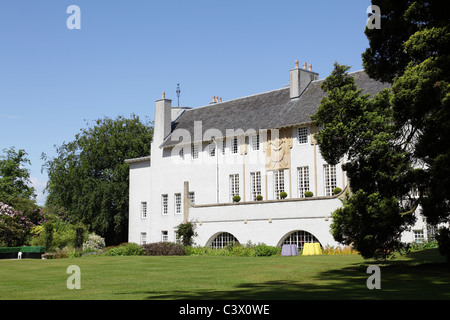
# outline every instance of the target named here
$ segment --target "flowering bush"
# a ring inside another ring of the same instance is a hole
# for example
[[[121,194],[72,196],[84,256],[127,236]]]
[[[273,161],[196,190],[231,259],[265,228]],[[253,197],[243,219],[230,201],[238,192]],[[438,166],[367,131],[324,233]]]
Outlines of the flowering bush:
[[[83,251],[88,252],[96,252],[104,249],[105,247],[105,239],[100,236],[93,233],[89,234],[88,239],[84,242],[83,247]]]
[[[33,227],[40,225],[46,222],[47,217],[45,213],[43,213],[41,209],[35,209],[28,215],[23,212],[15,210],[14,208],[4,203],[0,202],[0,245],[5,246],[20,246],[24,244]]]

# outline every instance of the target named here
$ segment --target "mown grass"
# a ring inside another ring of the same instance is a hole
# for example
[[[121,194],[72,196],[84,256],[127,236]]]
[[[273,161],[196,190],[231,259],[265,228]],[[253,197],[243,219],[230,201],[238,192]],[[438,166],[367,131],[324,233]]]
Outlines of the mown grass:
[[[436,249],[412,253],[391,262],[381,263],[363,260],[359,255],[326,256],[268,257],[204,256],[156,256],[94,257],[47,260],[0,260],[0,299],[28,300],[39,299],[81,299],[85,300],[166,299],[266,299],[274,300],[301,299],[450,299],[450,270]],[[371,275],[366,273],[367,267],[372,264],[378,264],[381,269],[381,290],[369,290],[366,285],[367,278]],[[68,265],[79,265],[81,272],[81,290],[67,290],[66,282],[69,276],[66,272]]]

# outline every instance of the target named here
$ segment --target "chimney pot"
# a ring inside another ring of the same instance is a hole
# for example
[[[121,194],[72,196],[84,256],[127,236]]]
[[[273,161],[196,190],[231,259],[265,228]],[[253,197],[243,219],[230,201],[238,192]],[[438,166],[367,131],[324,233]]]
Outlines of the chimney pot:
[[[306,70],[306,62],[303,62],[303,69]]]
[[[162,95],[162,99],[165,99],[165,92],[163,90]]]
[[[222,97],[219,97],[219,102],[222,102]]]
[[[308,70],[311,71],[312,71],[312,65],[310,64],[308,64]]]
[[[295,68],[298,69],[299,67],[299,61],[297,60],[295,60]]]

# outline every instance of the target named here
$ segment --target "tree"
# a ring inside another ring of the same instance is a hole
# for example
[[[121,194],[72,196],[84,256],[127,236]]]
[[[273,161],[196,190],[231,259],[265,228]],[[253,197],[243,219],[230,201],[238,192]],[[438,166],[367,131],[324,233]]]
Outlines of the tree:
[[[24,167],[31,162],[26,158],[27,154],[22,148],[17,152],[13,146],[9,149],[3,149],[4,155],[0,156],[0,201],[11,205],[15,198],[31,199],[34,200],[36,196],[35,193],[35,189],[30,184],[30,175],[29,170]]]
[[[135,114],[129,119],[120,116],[115,119],[107,118],[96,120],[94,125],[88,126],[75,136],[74,140],[56,148],[57,156],[51,159],[43,155],[46,162],[44,166],[48,173],[49,180],[46,188],[48,192],[47,205],[56,205],[64,207],[72,222],[79,222],[89,227],[90,231],[102,236],[108,245],[121,243],[127,240],[128,225],[129,173],[129,165],[123,162],[127,159],[148,156],[153,129],[149,123],[143,123]]]
[[[408,129],[411,158],[417,168],[414,184],[421,194],[420,203],[423,214],[429,224],[436,225],[450,221],[450,21],[448,17],[449,3],[445,0],[423,1],[399,1],[375,0],[371,3],[378,5],[382,12],[382,28],[378,30],[365,30],[370,46],[363,55],[364,67],[370,77],[392,83],[393,96],[392,100],[393,120],[397,128]]]
[[[195,231],[195,224],[191,222],[185,222],[187,223],[182,223],[177,226],[177,240],[182,242],[183,246],[189,246],[193,244],[193,237],[197,236],[197,234]]]
[[[332,74],[324,80],[321,87],[328,94],[322,100],[317,112],[312,118],[317,126],[324,125],[324,129],[315,135],[323,157],[329,164],[337,164],[342,158],[346,159],[343,168],[349,177],[354,194],[345,196],[342,207],[333,212],[332,233],[336,241],[348,245],[352,244],[365,258],[387,258],[394,250],[402,247],[400,239],[401,232],[414,222],[414,215],[401,215],[413,208],[415,202],[401,198],[410,188],[411,175],[414,171],[409,162],[409,155],[402,144],[399,133],[393,122],[393,113],[389,103],[392,94],[388,88],[371,98],[367,95],[362,95],[353,78],[347,74],[349,67],[336,64]]]
[[[324,99],[315,120],[325,125],[325,130],[317,135],[321,150],[327,160],[335,161],[344,155],[348,155],[348,161],[344,166],[356,194],[344,200],[346,211],[369,213],[369,209],[390,203],[392,207],[388,211],[396,212],[405,219],[394,219],[395,229],[389,231],[390,214],[382,217],[383,224],[378,224],[379,232],[389,232],[393,237],[414,220],[410,217],[416,208],[420,207],[429,224],[436,225],[450,220],[450,89],[449,81],[450,59],[450,27],[448,17],[448,1],[372,0],[381,10],[381,29],[365,29],[370,47],[362,54],[364,69],[370,77],[391,84],[391,89],[383,91],[370,100],[359,95],[344,70],[335,70],[334,78],[327,81],[334,86],[324,85],[331,99]],[[346,241],[351,238],[358,239],[358,223],[365,220],[338,218],[345,210],[337,210],[334,226],[341,240]],[[410,197],[410,189],[417,189],[420,195],[416,200]],[[399,208],[393,210],[394,202],[388,202],[391,196],[396,197]],[[379,254],[379,249],[372,249],[366,256]],[[340,98],[347,99],[348,107],[338,103]],[[394,242],[386,240],[394,250]],[[386,249],[380,241],[377,247]],[[373,214],[369,220],[376,224]]]

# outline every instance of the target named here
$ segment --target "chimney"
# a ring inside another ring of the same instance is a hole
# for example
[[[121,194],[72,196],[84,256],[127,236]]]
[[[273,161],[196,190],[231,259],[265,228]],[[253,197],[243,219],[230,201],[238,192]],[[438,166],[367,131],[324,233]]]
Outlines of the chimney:
[[[290,70],[289,80],[290,94],[290,98],[292,99],[300,97],[300,96],[309,84],[311,81],[318,80],[318,73],[312,72],[312,65],[309,63],[308,70],[306,69],[307,63],[303,61],[303,69],[299,69],[298,59],[295,62],[295,68],[292,70]]]
[[[153,141],[158,148],[167,136],[171,133],[171,113],[172,109],[171,104],[172,100],[165,98],[165,92],[162,92],[162,99],[155,101],[155,111],[154,126]]]

